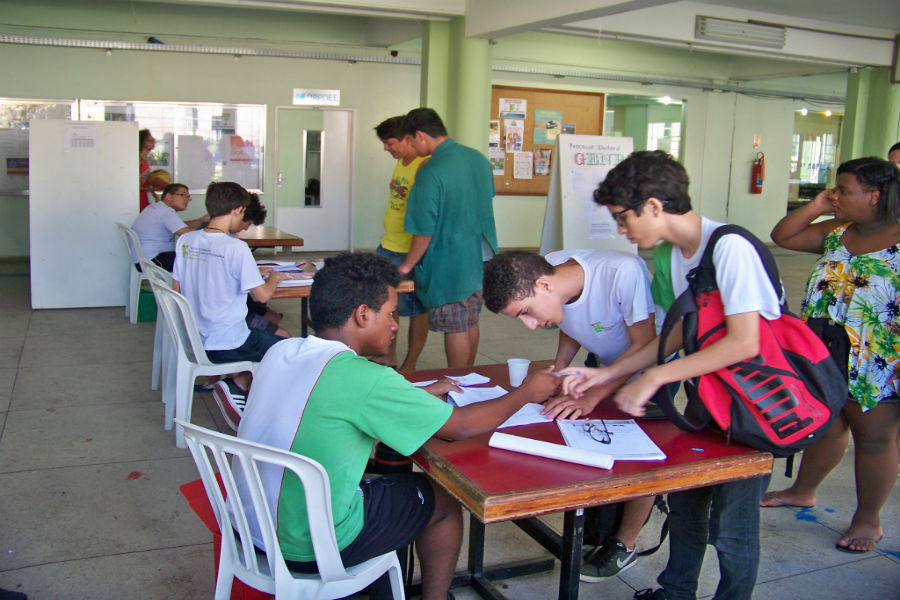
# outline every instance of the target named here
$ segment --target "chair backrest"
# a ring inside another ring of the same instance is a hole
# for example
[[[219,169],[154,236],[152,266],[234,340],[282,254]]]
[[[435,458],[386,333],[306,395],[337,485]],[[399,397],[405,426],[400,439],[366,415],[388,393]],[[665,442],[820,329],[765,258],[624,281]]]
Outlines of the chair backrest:
[[[173,278],[171,273],[157,264],[145,258],[141,258],[140,261],[142,272],[146,274],[148,279],[154,279],[165,284],[168,288],[172,289],[172,284]]]
[[[207,356],[199,332],[194,314],[189,302],[185,297],[164,283],[151,277],[149,281],[158,305],[164,312],[165,320],[169,327],[172,337],[178,348],[178,352],[184,355],[192,363],[203,365],[212,365]]]
[[[139,237],[133,229],[121,223],[116,223],[122,236],[123,240],[132,263],[137,263],[143,258],[144,258]]]
[[[288,470],[295,474],[302,482],[308,513],[311,537],[319,572],[316,578],[324,583],[342,580],[349,577],[342,563],[334,530],[328,474],[319,463],[301,455],[219,433],[188,423],[176,420],[184,429],[185,439],[199,470],[204,487],[212,505],[223,539],[222,552],[233,552],[234,563],[261,577],[268,577],[259,568],[251,532],[251,521],[257,522],[270,573],[276,577],[294,577],[287,568],[278,542],[275,526],[260,475],[261,470],[269,469]],[[220,473],[222,486],[217,483],[216,470]],[[237,543],[231,531],[236,532],[240,547]],[[226,496],[233,510],[226,505]]]

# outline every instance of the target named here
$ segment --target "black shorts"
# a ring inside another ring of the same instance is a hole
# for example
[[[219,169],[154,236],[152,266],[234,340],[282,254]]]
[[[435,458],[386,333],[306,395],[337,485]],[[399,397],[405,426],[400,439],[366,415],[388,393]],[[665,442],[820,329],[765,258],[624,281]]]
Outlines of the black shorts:
[[[428,479],[420,473],[400,473],[365,479],[360,483],[364,506],[364,525],[360,533],[340,554],[345,567],[353,566],[375,557],[404,547],[412,543],[424,530],[430,521],[435,507],[434,493]],[[315,562],[298,562],[289,560],[285,563],[291,571],[310,574],[318,572]]]

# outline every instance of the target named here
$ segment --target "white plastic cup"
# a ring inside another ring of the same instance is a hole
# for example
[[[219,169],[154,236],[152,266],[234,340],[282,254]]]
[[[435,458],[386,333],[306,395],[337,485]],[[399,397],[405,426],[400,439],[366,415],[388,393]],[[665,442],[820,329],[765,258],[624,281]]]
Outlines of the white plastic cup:
[[[513,387],[517,387],[521,385],[528,373],[530,364],[530,360],[522,358],[511,358],[507,360],[509,372],[510,385]]]

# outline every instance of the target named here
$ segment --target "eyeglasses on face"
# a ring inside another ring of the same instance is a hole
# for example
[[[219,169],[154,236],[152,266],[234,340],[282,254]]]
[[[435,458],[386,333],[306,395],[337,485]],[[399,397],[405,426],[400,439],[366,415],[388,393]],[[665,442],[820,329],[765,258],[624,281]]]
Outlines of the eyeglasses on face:
[[[190,200],[192,198],[191,197],[190,193],[183,191],[179,191],[181,192],[172,192],[172,195],[180,196],[186,198]]]
[[[601,419],[598,427],[597,421],[585,420],[584,429],[590,436],[591,438],[600,443],[605,444],[611,444],[611,433],[606,426],[605,421]]]
[[[626,208],[622,210],[615,212],[611,212],[611,216],[618,226],[623,227],[625,226],[625,213],[634,210],[631,208]]]

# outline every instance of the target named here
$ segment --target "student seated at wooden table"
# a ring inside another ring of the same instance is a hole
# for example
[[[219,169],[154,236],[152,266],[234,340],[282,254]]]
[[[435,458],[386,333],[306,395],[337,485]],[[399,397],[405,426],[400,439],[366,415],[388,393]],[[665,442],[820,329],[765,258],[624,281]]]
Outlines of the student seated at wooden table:
[[[267,353],[258,369],[237,437],[289,450],[318,461],[329,475],[337,541],[346,567],[415,542],[422,570],[423,600],[447,600],[460,546],[462,530],[460,505],[421,473],[402,473],[361,480],[373,445],[378,439],[406,456],[413,453],[432,436],[460,440],[493,430],[527,402],[544,402],[558,387],[557,379],[546,372],[531,374],[520,387],[497,399],[455,408],[435,397],[459,387],[445,378],[425,388],[416,388],[394,370],[367,360],[364,356],[383,356],[398,328],[393,316],[397,306],[398,270],[386,258],[369,254],[344,254],[327,259],[313,282],[309,299],[310,313],[316,335],[280,342]],[[282,478],[280,472],[263,471],[264,488],[269,493],[268,506],[277,511],[277,534],[289,568],[310,574],[316,570],[301,485],[295,478]]]
[[[246,317],[247,323],[250,328],[289,337],[285,329],[277,327],[283,316],[270,309],[265,302],[259,302],[248,294],[247,299],[248,312]],[[261,204],[258,194],[250,193],[250,200],[245,211],[240,229],[232,235],[246,230],[251,226],[264,224],[267,214],[267,209]],[[278,333],[279,329],[284,333]]]
[[[164,188],[161,199],[157,202],[152,202],[141,211],[131,227],[138,234],[145,257],[171,272],[174,260],[174,239],[183,234],[199,226],[208,219],[208,215],[192,220],[184,221],[175,213],[185,211],[191,199],[188,188],[183,184],[173,182]]]
[[[211,219],[205,228],[187,233],[180,237],[177,245],[173,273],[173,287],[186,297],[194,310],[200,335],[210,361],[220,363],[245,360],[260,361],[269,348],[290,335],[280,327],[274,334],[249,328],[246,322],[248,292],[258,301],[265,302],[271,297],[284,274],[273,271],[264,282],[247,244],[229,235],[242,227],[245,210],[250,201],[249,193],[236,182],[211,183],[206,192],[206,207]],[[247,371],[216,382],[212,395],[231,424],[239,421],[252,375]]]

